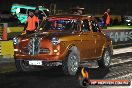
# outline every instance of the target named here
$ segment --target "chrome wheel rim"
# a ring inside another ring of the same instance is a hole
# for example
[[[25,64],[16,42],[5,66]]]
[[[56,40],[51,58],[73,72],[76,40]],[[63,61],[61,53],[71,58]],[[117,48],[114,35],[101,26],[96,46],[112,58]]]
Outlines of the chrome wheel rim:
[[[72,72],[76,72],[78,69],[78,63],[77,56],[73,55],[68,58],[70,58],[69,61],[69,68]]]
[[[29,66],[28,62],[23,60],[22,62],[21,60],[21,64],[23,68],[24,69],[28,69],[29,67]]]
[[[110,57],[111,59],[109,52],[107,50],[104,55],[104,62],[105,66],[109,66],[110,62]]]

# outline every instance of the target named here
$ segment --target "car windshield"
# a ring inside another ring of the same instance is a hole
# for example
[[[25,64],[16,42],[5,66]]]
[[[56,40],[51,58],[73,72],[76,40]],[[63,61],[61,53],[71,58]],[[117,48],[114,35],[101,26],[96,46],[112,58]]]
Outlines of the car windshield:
[[[74,31],[78,31],[80,27],[79,28],[80,21],[76,19],[68,18],[49,18],[45,21],[44,21],[42,25],[40,25],[42,29],[43,27],[43,30],[61,30],[59,31],[63,30]]]

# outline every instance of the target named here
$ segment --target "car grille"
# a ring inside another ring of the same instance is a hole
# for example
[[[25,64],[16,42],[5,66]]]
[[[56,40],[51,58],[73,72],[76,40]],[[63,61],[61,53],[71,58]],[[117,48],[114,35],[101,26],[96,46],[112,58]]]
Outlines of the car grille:
[[[47,48],[42,48],[39,50],[39,54],[49,54],[50,52],[51,51]]]
[[[27,48],[24,48],[20,51],[24,54],[30,54],[29,51],[30,50],[26,47]]]
[[[31,39],[30,37],[30,40],[27,46],[26,47],[21,49],[21,52],[25,54],[33,55],[33,56],[38,54],[39,53],[40,43],[40,38],[36,37],[32,37]]]
[[[44,54],[49,54],[50,53],[50,49],[48,48],[40,48],[40,38],[36,37],[32,37],[29,42],[27,46],[21,49],[21,51],[23,54],[27,54],[31,55],[35,56],[33,55]]]

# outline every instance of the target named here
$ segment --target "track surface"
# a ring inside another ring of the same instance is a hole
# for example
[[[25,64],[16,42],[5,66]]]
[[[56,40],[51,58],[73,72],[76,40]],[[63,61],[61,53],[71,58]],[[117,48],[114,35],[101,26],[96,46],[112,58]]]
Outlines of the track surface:
[[[80,72],[79,70],[78,74],[75,77],[65,76],[62,71],[60,66],[59,68],[50,69],[41,71],[25,73],[17,73],[15,69],[14,69],[11,71],[3,73],[0,73],[0,88],[81,88],[78,81],[78,75]],[[115,50],[116,54],[113,56],[112,61],[111,67],[108,71],[108,69],[94,68],[87,68],[87,70],[91,79],[127,79],[131,80],[132,78],[132,51],[130,50],[131,46],[130,48],[122,50],[122,53],[119,54],[120,50]],[[94,87],[87,87],[90,88],[129,88],[127,87],[96,87],[92,86]],[[125,52],[128,50],[130,52]]]

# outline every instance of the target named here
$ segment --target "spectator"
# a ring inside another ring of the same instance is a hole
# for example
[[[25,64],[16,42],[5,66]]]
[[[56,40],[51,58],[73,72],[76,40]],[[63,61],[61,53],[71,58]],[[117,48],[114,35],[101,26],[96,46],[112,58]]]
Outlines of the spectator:
[[[35,16],[38,17],[39,21],[40,24],[45,18],[45,14],[43,12],[42,14],[42,10],[41,12],[38,7],[36,7],[35,12]]]
[[[110,9],[107,9],[106,13],[105,11],[104,14],[103,18],[104,20],[104,25],[107,29],[107,25],[108,27],[110,24]]]
[[[39,22],[38,17],[35,16],[33,12],[32,13],[30,10],[29,15],[27,19],[26,24],[24,28],[24,31],[27,33],[25,34],[29,34],[34,33],[38,26]]]

